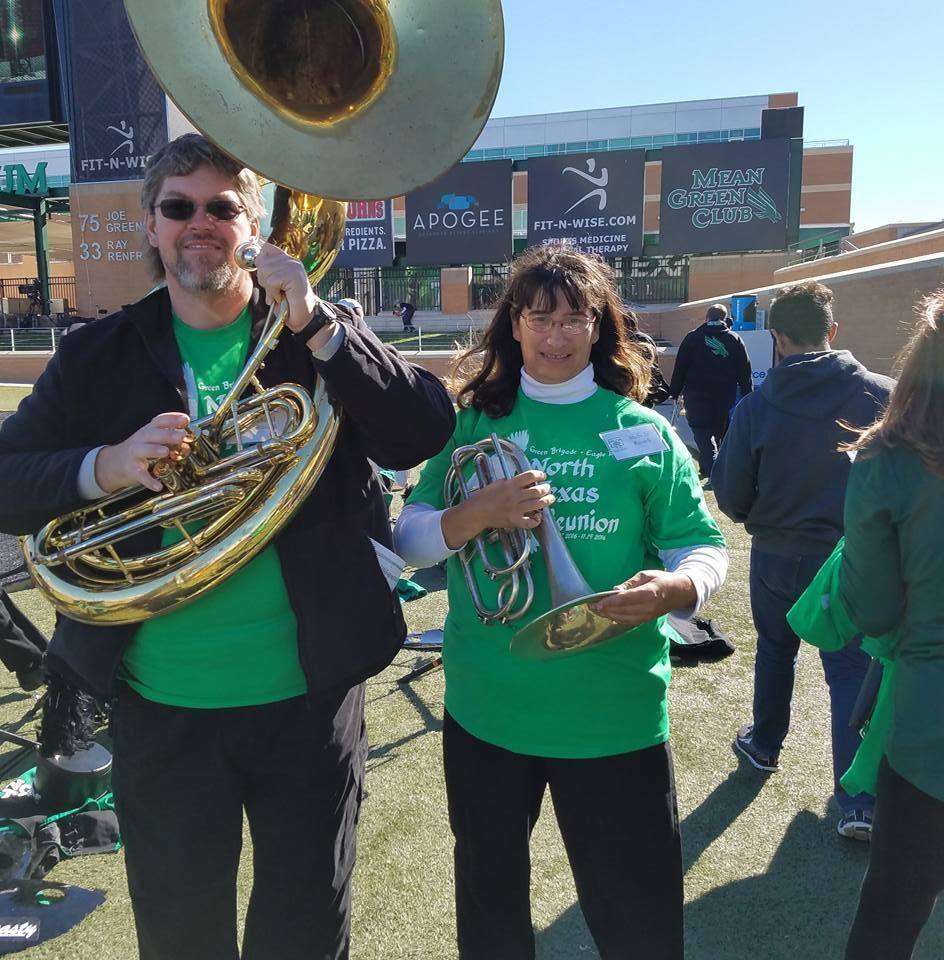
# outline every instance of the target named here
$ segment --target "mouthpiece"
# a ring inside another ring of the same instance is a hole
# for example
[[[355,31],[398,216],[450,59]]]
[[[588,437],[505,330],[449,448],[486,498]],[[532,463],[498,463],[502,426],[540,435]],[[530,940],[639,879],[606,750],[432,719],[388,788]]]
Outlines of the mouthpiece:
[[[240,244],[236,248],[234,252],[234,258],[237,265],[243,269],[249,271],[254,271],[256,268],[256,258],[262,250],[262,243],[257,238]]]

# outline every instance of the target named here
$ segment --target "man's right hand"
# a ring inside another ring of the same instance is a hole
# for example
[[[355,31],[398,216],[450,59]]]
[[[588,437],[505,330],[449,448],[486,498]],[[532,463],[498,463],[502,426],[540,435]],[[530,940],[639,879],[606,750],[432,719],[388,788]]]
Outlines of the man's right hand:
[[[550,489],[550,485],[545,483],[546,474],[530,469],[510,479],[498,480],[472,493],[468,499],[445,511],[442,520],[443,536],[449,549],[456,549],[486,529],[535,528],[541,521],[541,510],[554,504],[555,498]]]
[[[109,493],[138,484],[157,493],[163,489],[163,484],[148,471],[151,463],[174,454],[181,458],[189,454],[189,445],[184,443],[185,431],[190,419],[186,413],[170,412],[157,415],[150,423],[141,428],[120,444],[102,447],[95,461],[95,479],[100,488]]]

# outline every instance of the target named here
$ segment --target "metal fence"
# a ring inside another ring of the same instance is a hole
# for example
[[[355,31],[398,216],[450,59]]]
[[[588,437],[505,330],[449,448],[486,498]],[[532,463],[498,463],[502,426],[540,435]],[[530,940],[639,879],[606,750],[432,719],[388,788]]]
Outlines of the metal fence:
[[[392,309],[395,304],[402,302],[410,302],[419,310],[441,310],[440,267],[422,267],[376,268],[332,268],[318,285],[316,291],[320,298],[330,301],[348,298],[357,299],[363,307],[366,316],[373,316]]]
[[[319,297],[329,302],[336,302],[342,299],[349,298],[357,300],[362,306],[366,316],[376,315],[379,311],[379,293],[377,283],[377,270],[368,268],[352,268],[332,268],[317,286],[316,291]]]
[[[408,302],[413,304],[417,310],[428,310],[437,311],[441,310],[441,273],[439,267],[409,267],[380,269],[381,297],[381,309],[391,309],[393,305],[399,302]]]
[[[472,267],[472,289],[471,293],[472,309],[483,310],[492,308],[500,295],[508,279],[510,269],[509,264],[479,265]]]
[[[682,303],[688,299],[689,262],[686,256],[665,256],[617,259],[614,263],[618,290],[624,302],[640,304],[665,303]]]
[[[688,258],[683,256],[673,257],[624,258],[611,261],[616,275],[617,287],[624,301],[640,304],[685,302],[688,297]],[[472,266],[472,309],[488,309],[493,306],[507,281],[510,267],[506,264]]]
[[[0,330],[0,352],[53,352],[57,349],[64,331],[60,328],[48,328],[20,329],[9,328]]]
[[[9,314],[17,316],[33,316],[42,314],[42,307],[39,297],[38,279],[34,277],[21,277],[17,278],[0,278],[0,297],[9,300]],[[51,277],[49,281],[51,300],[62,300],[64,309],[56,312],[66,314],[76,307],[76,282],[74,277]],[[33,293],[21,291],[21,287],[30,288]]]

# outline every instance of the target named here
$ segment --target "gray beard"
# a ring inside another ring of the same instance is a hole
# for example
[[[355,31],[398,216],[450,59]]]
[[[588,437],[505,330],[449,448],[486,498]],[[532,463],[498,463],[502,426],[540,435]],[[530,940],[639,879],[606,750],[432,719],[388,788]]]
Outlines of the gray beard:
[[[236,286],[238,279],[236,272],[229,264],[225,263],[207,270],[195,270],[186,262],[179,260],[173,268],[168,270],[183,288],[198,293],[221,293],[229,290]]]

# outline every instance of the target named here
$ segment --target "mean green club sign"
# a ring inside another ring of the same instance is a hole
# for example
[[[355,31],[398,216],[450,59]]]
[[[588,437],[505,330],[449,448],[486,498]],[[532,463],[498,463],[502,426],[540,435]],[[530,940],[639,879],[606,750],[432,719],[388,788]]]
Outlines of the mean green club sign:
[[[789,186],[789,140],[779,139],[667,148],[662,155],[662,180],[660,214],[660,253],[702,253],[784,249],[786,245]]]

